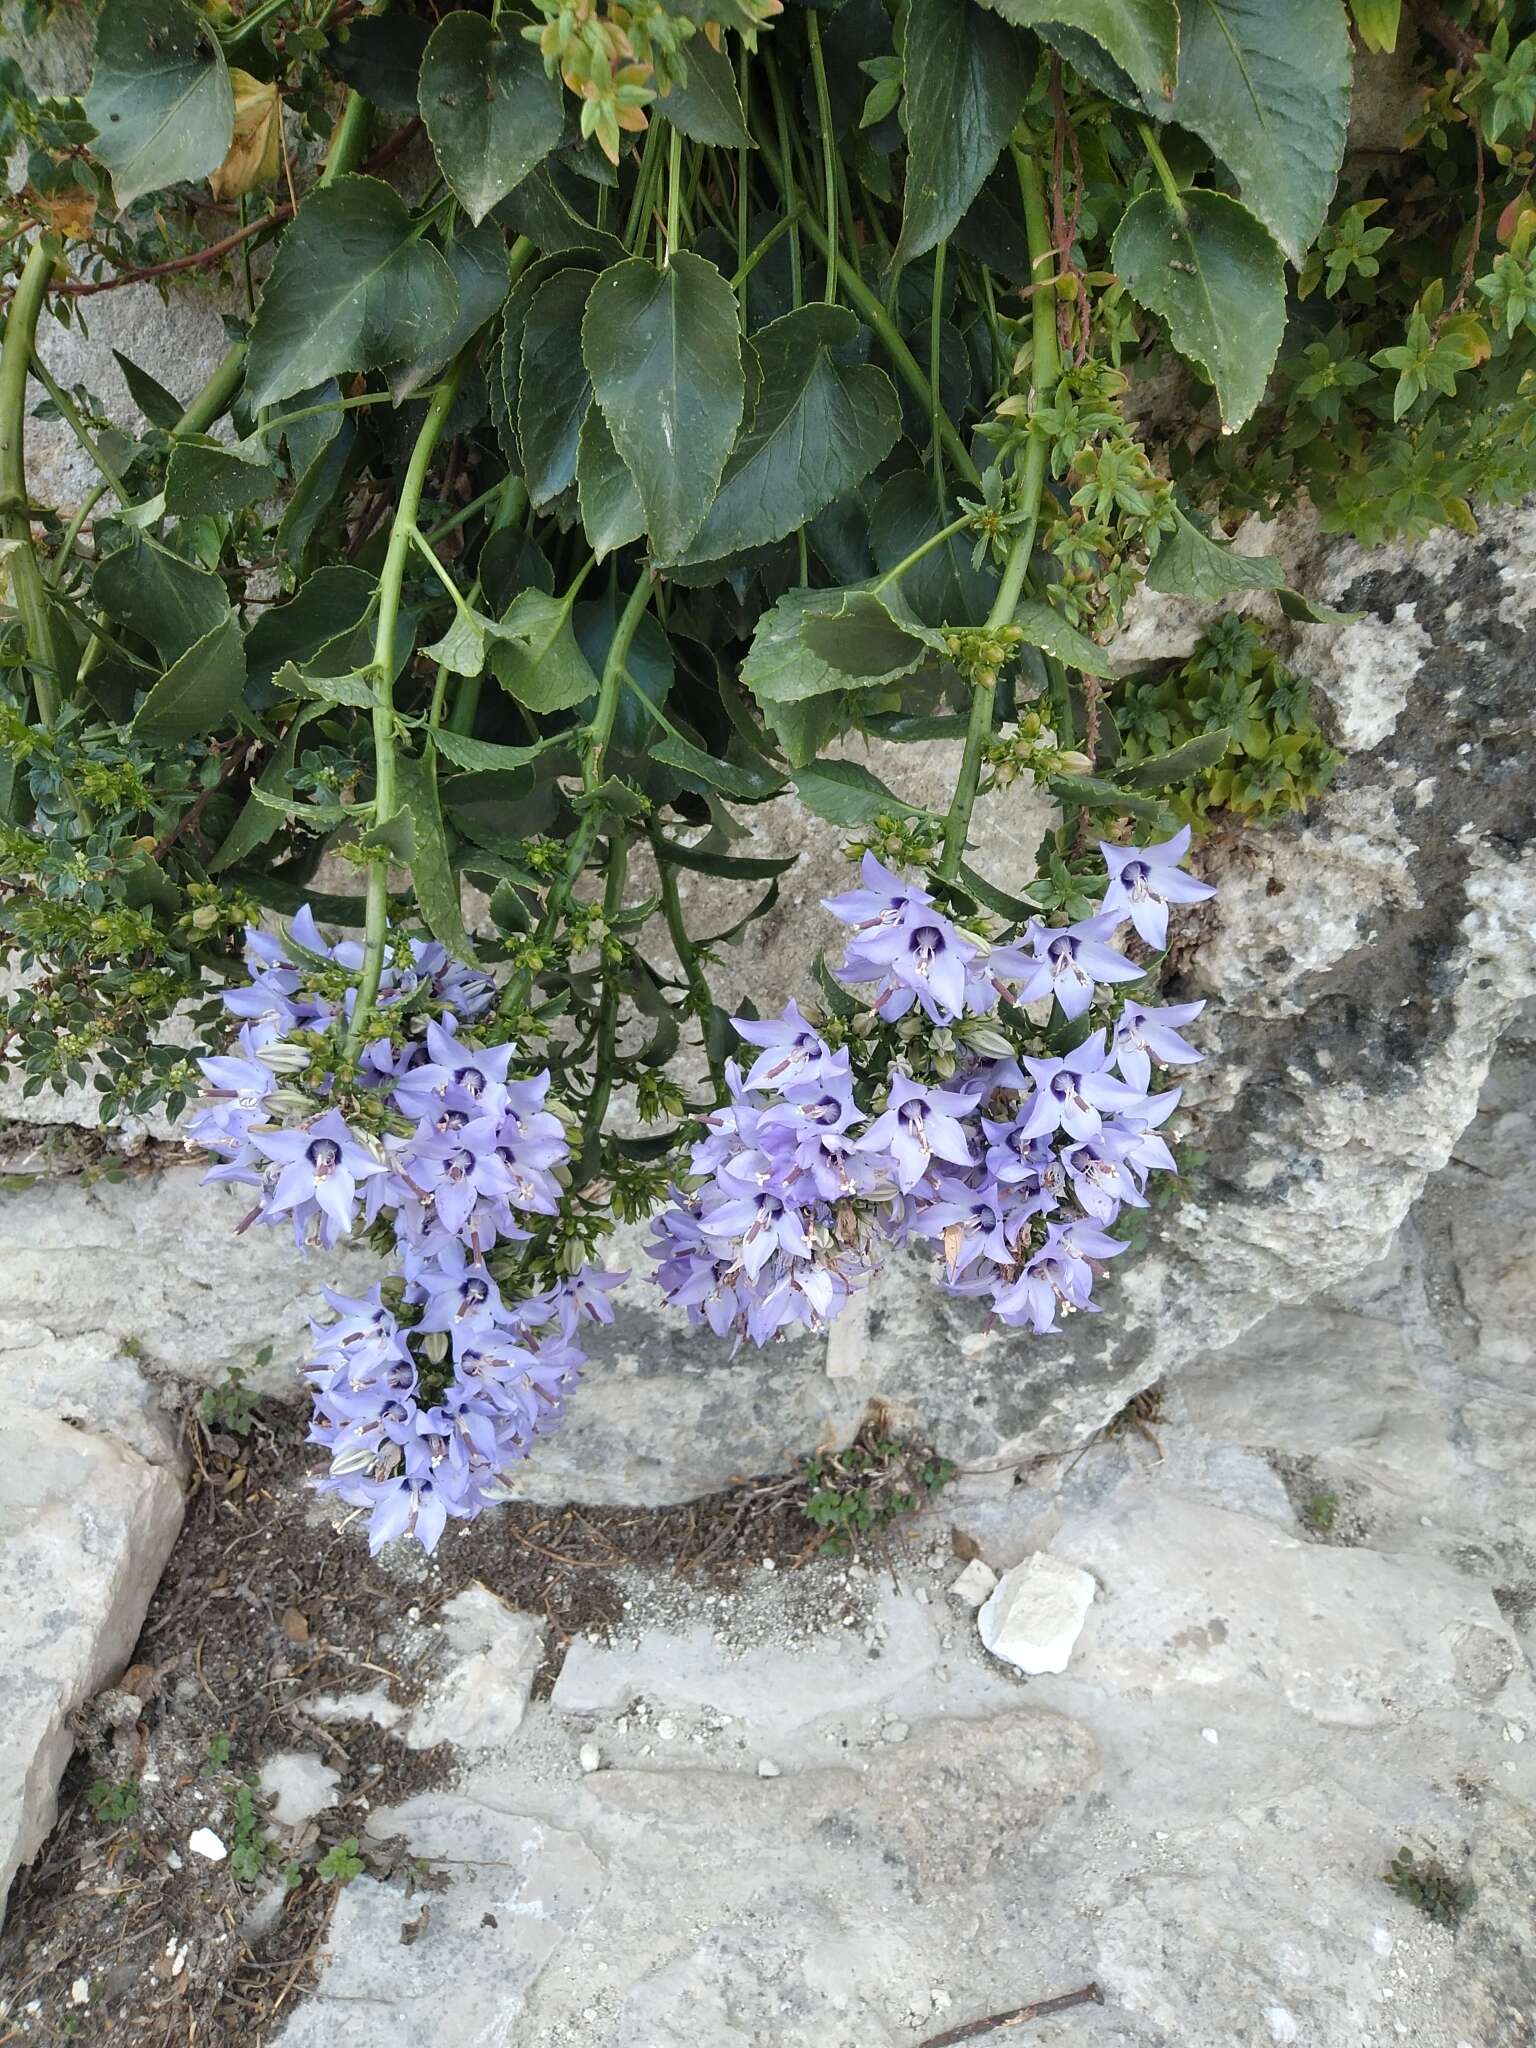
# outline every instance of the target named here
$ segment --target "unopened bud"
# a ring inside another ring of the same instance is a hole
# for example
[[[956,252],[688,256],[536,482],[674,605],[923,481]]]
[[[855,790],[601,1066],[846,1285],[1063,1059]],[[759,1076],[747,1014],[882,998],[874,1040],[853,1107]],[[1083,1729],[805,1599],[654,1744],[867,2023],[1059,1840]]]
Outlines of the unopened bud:
[[[275,1074],[295,1075],[307,1069],[312,1062],[312,1055],[303,1048],[284,1041],[277,1041],[259,1049],[254,1057]]]
[[[219,907],[215,904],[205,904],[200,906],[191,913],[190,923],[195,931],[205,932],[211,929],[218,923],[220,914]]]
[[[422,1349],[429,1362],[436,1365],[444,1362],[448,1356],[449,1346],[449,1338],[447,1333],[434,1331],[426,1334],[421,1340]]]
[[[995,1024],[981,1018],[966,1018],[959,1027],[959,1035],[971,1049],[987,1057],[1004,1058],[1011,1056],[1014,1049],[1007,1037]]]
[[[319,1106],[309,1096],[295,1089],[282,1088],[274,1091],[263,1099],[262,1108],[269,1116],[294,1120],[299,1120],[316,1112]]]
[[[1070,775],[1082,775],[1090,773],[1093,767],[1092,759],[1080,751],[1070,750],[1058,755],[1058,772]]]

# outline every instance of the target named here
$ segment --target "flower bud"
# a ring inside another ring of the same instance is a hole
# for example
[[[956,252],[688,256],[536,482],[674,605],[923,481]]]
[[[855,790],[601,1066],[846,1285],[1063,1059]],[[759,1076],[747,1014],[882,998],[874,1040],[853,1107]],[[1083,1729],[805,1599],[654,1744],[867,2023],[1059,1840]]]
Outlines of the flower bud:
[[[1014,1048],[1003,1032],[993,1023],[986,1019],[971,1017],[962,1021],[958,1028],[958,1034],[971,1049],[987,1057],[1004,1058],[1012,1055]]]
[[[376,1447],[363,1443],[355,1443],[332,1458],[330,1470],[333,1475],[341,1476],[365,1470],[373,1464]]]
[[[258,1049],[255,1057],[275,1074],[295,1075],[302,1072],[312,1064],[312,1055],[303,1048],[283,1041],[279,1041]]]
[[[430,1332],[420,1339],[422,1351],[429,1362],[435,1365],[443,1363],[448,1355],[450,1341],[447,1332]]]
[[[1075,750],[1069,750],[1058,755],[1058,772],[1073,775],[1082,775],[1090,773],[1093,767],[1093,762],[1086,754]]]
[[[294,1120],[301,1120],[317,1112],[320,1106],[300,1090],[284,1088],[274,1091],[263,1100],[262,1108],[272,1118],[284,1118]]]

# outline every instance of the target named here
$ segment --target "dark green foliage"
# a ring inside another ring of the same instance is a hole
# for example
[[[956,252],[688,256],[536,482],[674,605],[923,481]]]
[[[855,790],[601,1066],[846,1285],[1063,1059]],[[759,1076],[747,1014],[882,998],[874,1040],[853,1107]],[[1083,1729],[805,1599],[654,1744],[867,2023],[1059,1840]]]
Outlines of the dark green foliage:
[[[803,1513],[824,1534],[819,1548],[829,1556],[859,1552],[861,1538],[882,1533],[895,1523],[918,1512],[955,1474],[956,1466],[927,1449],[877,1427],[866,1427],[845,1451],[822,1454],[806,1462],[804,1478],[811,1490],[803,1504]]]
[[[121,1824],[131,1819],[138,1813],[139,1795],[137,1784],[131,1780],[113,1781],[104,1779],[95,1781],[86,1791],[87,1803],[98,1820],[110,1824]]]
[[[1408,1846],[1402,1846],[1394,1857],[1383,1881],[1402,1898],[1415,1906],[1430,1920],[1454,1930],[1474,1905],[1478,1890],[1470,1878],[1453,1874],[1437,1856],[1430,1854],[1418,1855]]]

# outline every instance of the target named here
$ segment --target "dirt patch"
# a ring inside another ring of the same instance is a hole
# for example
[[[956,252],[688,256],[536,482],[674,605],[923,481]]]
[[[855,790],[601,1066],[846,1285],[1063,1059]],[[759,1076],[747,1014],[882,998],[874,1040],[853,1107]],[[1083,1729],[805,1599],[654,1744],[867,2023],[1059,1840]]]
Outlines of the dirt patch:
[[[434,1559],[400,1545],[371,1561],[356,1517],[340,1523],[305,1485],[294,1454],[291,1413],[257,1411],[243,1440],[187,1422],[185,1440],[196,1475],[182,1535],[154,1598],[129,1670],[78,1717],[79,1748],[60,1789],[60,1820],[42,1854],[16,1881],[0,1949],[0,2044],[104,2043],[113,2048],[264,2048],[311,1984],[339,1887],[374,1809],[393,1806],[452,1775],[452,1750],[413,1751],[389,1731],[422,1694],[440,1654],[440,1631],[422,1624],[476,1580],[547,1624],[538,1693],[550,1691],[572,1638],[651,1626],[707,1583],[724,1623],[743,1572],[792,1571],[818,1560],[824,1534],[804,1513],[817,1481],[806,1476],[748,1481],[693,1503],[655,1510],[512,1504],[468,1527],[452,1526]],[[298,1750],[336,1773],[329,1806],[295,1828],[279,1826],[255,1782],[269,1757]],[[806,1628],[851,1619],[847,1557],[803,1575]],[[430,1887],[433,1873],[364,1844],[361,1867]],[[205,1829],[230,1852],[213,1862],[188,1846]],[[887,1554],[883,1532],[859,1547],[872,1567]]]

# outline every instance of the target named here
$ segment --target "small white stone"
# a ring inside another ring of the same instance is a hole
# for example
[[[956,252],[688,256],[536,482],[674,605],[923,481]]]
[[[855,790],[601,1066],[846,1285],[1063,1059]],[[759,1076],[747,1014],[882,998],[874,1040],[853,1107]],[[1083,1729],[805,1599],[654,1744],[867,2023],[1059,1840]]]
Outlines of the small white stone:
[[[1265,2015],[1272,2041],[1278,2044],[1294,2044],[1298,2038],[1298,2027],[1295,2018],[1286,2008],[1277,2005],[1266,2008]]]
[[[1002,1576],[978,1615],[978,1626],[984,1646],[996,1656],[1030,1675],[1064,1671],[1097,1591],[1095,1581],[1087,1572],[1046,1552],[1036,1552]]]
[[[973,1608],[979,1608],[986,1602],[998,1583],[998,1576],[982,1558],[975,1558],[968,1563],[949,1588],[950,1594]]]
[[[1201,1738],[1213,1746],[1219,1746],[1219,1734],[1215,1729],[1207,1727],[1201,1730]]]
[[[195,1830],[188,1839],[188,1847],[191,1852],[212,1862],[224,1861],[228,1853],[226,1847],[216,1833],[206,1827]]]
[[[767,1758],[761,1758],[757,1765],[757,1773],[760,1778],[769,1779],[776,1778],[781,1775],[781,1767],[775,1762]]]
[[[776,1561],[771,1557],[765,1557],[762,1562],[762,1569],[766,1572],[772,1572],[776,1571]]]
[[[1517,1744],[1523,1743],[1525,1739],[1525,1728],[1518,1723],[1511,1721],[1505,1723],[1503,1729],[1503,1736],[1506,1741]]]
[[[84,1977],[78,1977],[71,1983],[70,1994],[71,2004],[78,2006],[84,2006],[89,2003],[90,1989],[88,1980]]]
[[[669,1717],[662,1717],[656,1724],[656,1736],[663,1741],[670,1741],[676,1738],[677,1732],[676,1722]]]
[[[596,1743],[588,1742],[581,1745],[578,1759],[581,1770],[585,1773],[592,1773],[600,1768],[602,1760],[600,1749]]]
[[[884,1739],[889,1743],[897,1744],[905,1742],[910,1732],[909,1724],[904,1721],[898,1720],[887,1724],[884,1730]]]

